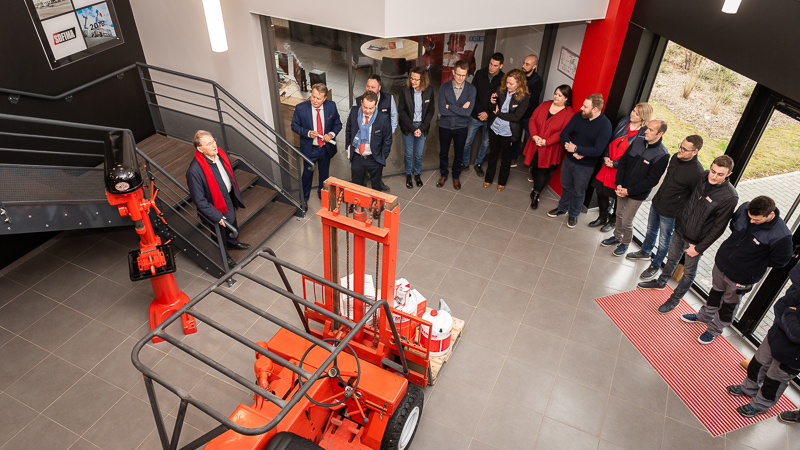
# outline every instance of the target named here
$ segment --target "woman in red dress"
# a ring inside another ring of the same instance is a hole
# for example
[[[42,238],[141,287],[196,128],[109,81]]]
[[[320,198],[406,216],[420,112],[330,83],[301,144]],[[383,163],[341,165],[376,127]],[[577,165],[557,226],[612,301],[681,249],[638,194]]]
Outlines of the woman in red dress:
[[[600,232],[607,232],[615,228],[616,216],[616,208],[611,209],[612,198],[616,204],[615,183],[617,162],[626,151],[637,135],[644,133],[646,124],[651,120],[653,109],[647,102],[636,104],[629,117],[622,118],[617,125],[612,136],[607,155],[604,155],[604,163],[597,175],[592,181],[592,186],[596,189],[598,197],[599,217],[587,225],[591,227],[602,227]]]
[[[544,102],[535,109],[528,124],[530,138],[524,147],[525,164],[530,166],[531,177],[534,183],[530,196],[532,209],[537,209],[540,195],[549,183],[551,174],[563,160],[565,156],[565,151],[559,135],[575,113],[571,107],[572,103],[572,88],[568,85],[561,85],[556,88],[552,101]]]

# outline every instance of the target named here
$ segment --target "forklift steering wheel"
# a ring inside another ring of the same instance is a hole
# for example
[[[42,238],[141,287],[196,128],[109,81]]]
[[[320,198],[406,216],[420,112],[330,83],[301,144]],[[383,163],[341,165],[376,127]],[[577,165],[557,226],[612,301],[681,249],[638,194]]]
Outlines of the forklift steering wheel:
[[[338,385],[344,389],[342,398],[331,403],[325,403],[319,402],[313,399],[306,392],[305,397],[311,402],[319,406],[331,408],[341,405],[355,395],[356,389],[359,383],[361,374],[360,367],[360,360],[350,345],[346,343],[346,348],[349,349],[356,362],[356,378],[354,384],[351,386],[343,379],[337,362],[338,356],[333,362],[327,373],[320,376],[320,379],[325,378],[334,378],[338,380]],[[312,343],[304,353],[299,362],[299,367],[303,368],[303,362],[310,352],[317,345]],[[338,339],[328,338],[322,340],[335,345],[342,342]],[[304,383],[305,383],[300,376],[299,380],[301,389]]]

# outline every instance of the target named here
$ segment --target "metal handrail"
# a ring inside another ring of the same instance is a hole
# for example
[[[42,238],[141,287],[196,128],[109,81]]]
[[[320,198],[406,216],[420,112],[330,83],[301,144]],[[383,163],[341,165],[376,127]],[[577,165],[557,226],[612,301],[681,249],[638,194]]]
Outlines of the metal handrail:
[[[45,100],[61,100],[71,96],[78,92],[100,83],[106,80],[117,76],[135,68],[138,65],[135,63],[92,81],[85,83],[64,93],[57,95],[46,95],[10,89],[0,88],[0,92],[12,95],[24,96],[34,98]]]

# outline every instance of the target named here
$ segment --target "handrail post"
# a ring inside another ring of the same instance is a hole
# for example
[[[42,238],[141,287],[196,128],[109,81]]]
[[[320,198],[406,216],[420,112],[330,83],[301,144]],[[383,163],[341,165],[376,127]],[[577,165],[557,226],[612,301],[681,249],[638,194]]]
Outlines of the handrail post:
[[[218,119],[222,136],[223,143],[224,147],[223,148],[226,152],[230,152],[231,150],[228,144],[223,115],[221,110],[221,106],[217,86],[212,84],[216,106],[218,114]]]
[[[299,155],[299,153],[296,153],[295,156],[298,172],[299,189],[300,193],[299,199],[301,204],[302,209],[304,213],[308,210],[307,203],[305,199],[305,195],[303,183],[302,178],[302,174],[304,169],[303,166],[303,159]]]

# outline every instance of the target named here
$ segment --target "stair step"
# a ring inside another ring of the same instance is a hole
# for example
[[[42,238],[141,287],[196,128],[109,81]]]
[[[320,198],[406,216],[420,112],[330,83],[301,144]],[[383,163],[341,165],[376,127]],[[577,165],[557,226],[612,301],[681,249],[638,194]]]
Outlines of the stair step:
[[[274,199],[277,193],[275,190],[259,185],[255,185],[241,193],[241,196],[246,208],[237,210],[237,219],[240,227],[249,221],[248,219],[258,213],[263,208],[273,199]]]
[[[296,211],[295,207],[279,201],[275,201],[269,203],[256,215],[248,222],[247,226],[242,229],[238,237],[239,241],[251,244],[252,250],[229,250],[229,253],[235,261],[239,261],[252,251],[258,251],[260,247],[281,225],[292,217]]]
[[[250,172],[247,172],[240,169],[234,169],[234,176],[239,187],[241,192],[245,190],[254,182],[258,179],[258,176]]]

